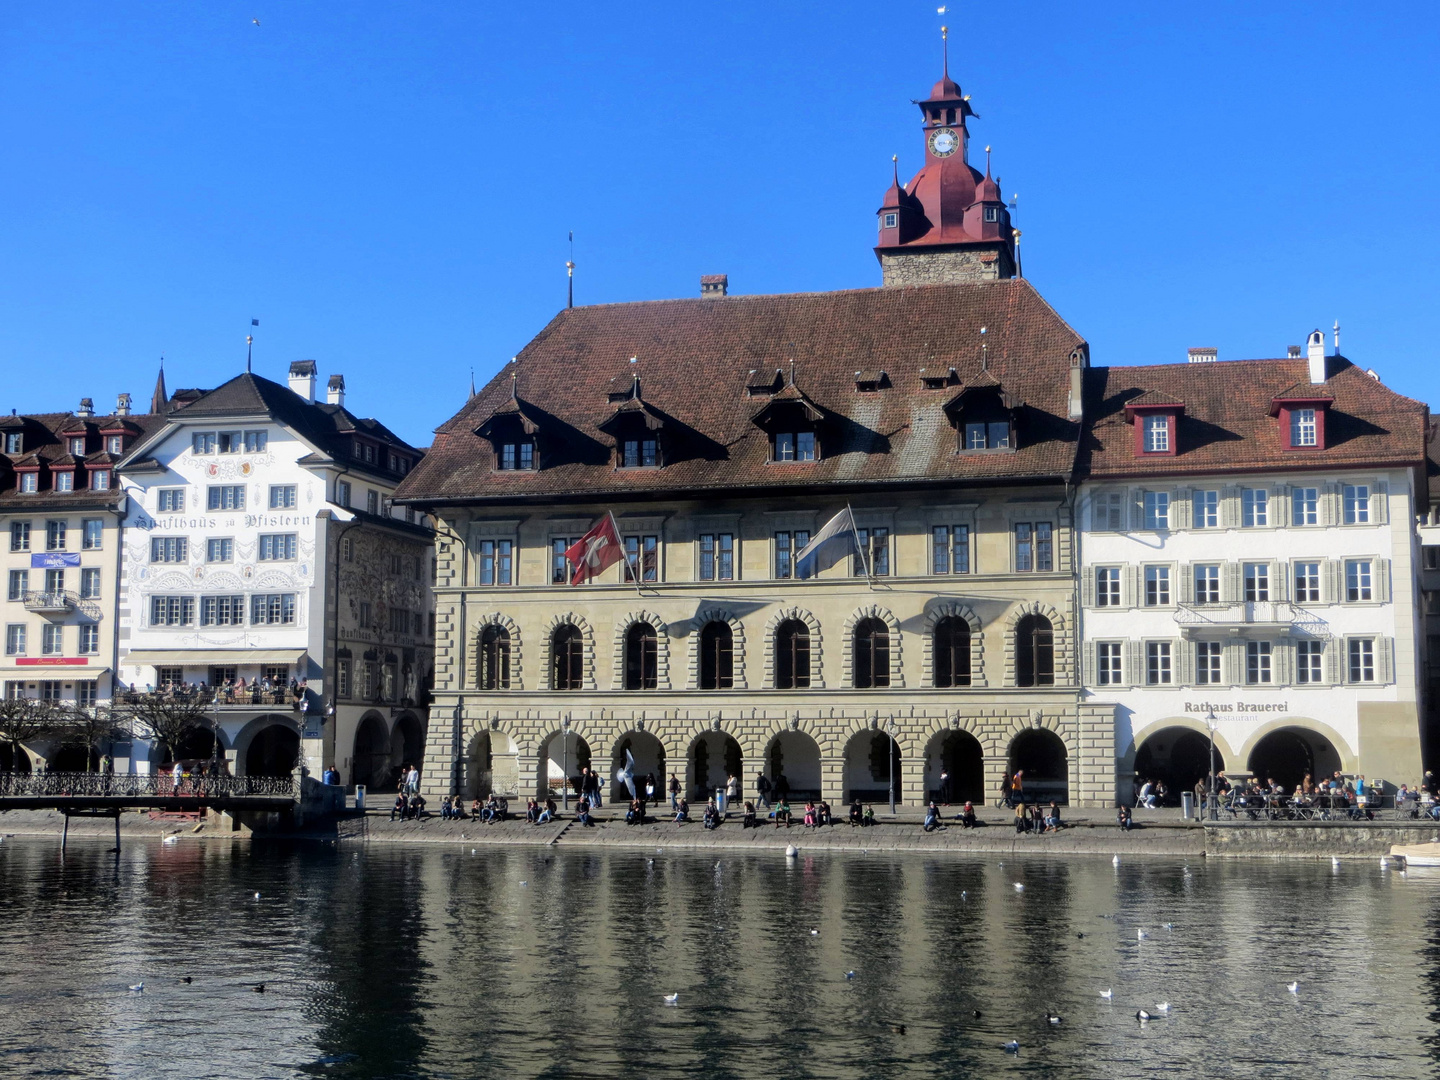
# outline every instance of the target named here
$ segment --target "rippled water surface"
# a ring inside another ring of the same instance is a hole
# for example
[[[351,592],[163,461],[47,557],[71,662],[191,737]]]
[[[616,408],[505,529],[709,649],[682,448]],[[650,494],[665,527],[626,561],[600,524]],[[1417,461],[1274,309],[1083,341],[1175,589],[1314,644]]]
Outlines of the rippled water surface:
[[[1046,1076],[1416,1077],[1437,1075],[1440,941],[1440,871],[1399,874],[1368,860],[1333,869],[1329,863],[977,859],[836,855],[795,859],[665,853],[214,845],[129,842],[119,860],[95,845],[8,839],[0,850],[0,1075],[160,1077],[576,1077],[835,1078]],[[1169,1017],[1141,1025],[1133,1014],[1169,1001]]]

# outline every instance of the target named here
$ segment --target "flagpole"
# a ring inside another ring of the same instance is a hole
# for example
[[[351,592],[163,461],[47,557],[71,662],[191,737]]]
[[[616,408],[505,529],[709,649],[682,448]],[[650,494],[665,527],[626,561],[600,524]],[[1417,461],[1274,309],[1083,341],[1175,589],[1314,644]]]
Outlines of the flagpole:
[[[873,591],[874,581],[869,556],[868,545],[861,546],[852,505],[847,501],[847,511],[850,516],[850,524],[857,546],[861,547],[862,565],[865,569],[868,585]]]
[[[640,579],[640,555],[638,551],[634,565],[631,564],[630,558],[624,544],[624,537],[612,510],[607,510],[607,514],[621,546],[621,550],[626,566],[630,568],[633,580],[637,589],[637,596],[643,598]]]

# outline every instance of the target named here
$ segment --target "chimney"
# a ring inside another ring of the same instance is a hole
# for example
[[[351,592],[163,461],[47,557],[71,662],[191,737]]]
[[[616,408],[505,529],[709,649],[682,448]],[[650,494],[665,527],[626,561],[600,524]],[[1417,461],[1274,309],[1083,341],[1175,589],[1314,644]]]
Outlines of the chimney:
[[[701,298],[721,298],[728,295],[728,275],[724,274],[701,276]]]
[[[1080,420],[1084,417],[1083,400],[1083,387],[1084,371],[1089,365],[1088,345],[1083,343],[1072,351],[1070,358],[1070,387],[1068,405],[1068,417],[1072,420]]]
[[[343,407],[345,396],[345,381],[343,375],[335,374],[329,377],[327,385],[327,403]]]
[[[1307,351],[1309,374],[1309,378],[1312,385],[1322,384],[1327,380],[1325,349],[1325,337],[1323,331],[1316,329],[1308,337]]]
[[[1214,347],[1196,347],[1187,349],[1188,363],[1209,363],[1218,361],[1218,349]]]
[[[302,360],[291,363],[288,378],[288,384],[290,388],[309,404],[314,402],[316,375],[316,363],[312,360]]]
[[[1299,359],[1302,355],[1301,347],[1297,345],[1291,345],[1287,347],[1287,357],[1290,359]]]
[[[94,414],[93,404],[93,399],[87,397],[80,399],[79,407],[76,415],[88,417]]]
[[[115,415],[120,416],[126,416],[130,414],[131,410],[131,395],[128,393],[120,393],[117,397]]]

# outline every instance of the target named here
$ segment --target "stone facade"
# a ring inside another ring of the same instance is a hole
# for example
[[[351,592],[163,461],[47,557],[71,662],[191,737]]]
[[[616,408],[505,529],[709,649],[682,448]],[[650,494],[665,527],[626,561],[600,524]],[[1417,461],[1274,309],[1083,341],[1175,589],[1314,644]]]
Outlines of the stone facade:
[[[885,287],[940,284],[964,284],[992,281],[1015,276],[1015,267],[1007,250],[977,250],[972,248],[956,250],[906,250],[882,252],[879,257],[882,271],[882,282]]]

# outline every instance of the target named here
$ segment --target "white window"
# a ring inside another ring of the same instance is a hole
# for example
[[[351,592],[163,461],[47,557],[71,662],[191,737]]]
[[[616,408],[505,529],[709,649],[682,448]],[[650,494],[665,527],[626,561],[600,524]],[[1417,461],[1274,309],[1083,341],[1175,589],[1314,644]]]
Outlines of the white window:
[[[158,626],[163,625],[177,626],[192,625],[194,621],[194,598],[189,596],[152,596],[151,601],[151,623]]]
[[[295,594],[290,594],[253,595],[251,607],[251,622],[255,625],[292,625],[295,621]]]
[[[1291,411],[1290,417],[1291,425],[1291,446],[1296,447],[1312,447],[1317,445],[1317,435],[1316,412],[1315,408],[1304,408]]]
[[[290,484],[288,485],[272,485],[269,489],[269,509],[293,509],[297,503],[297,490],[296,485]]]
[[[1218,685],[1221,681],[1221,664],[1222,646],[1220,642],[1208,641],[1196,642],[1196,685]]]
[[[379,502],[379,493],[372,489],[366,491],[366,511],[372,515],[378,515],[380,507]]]
[[[1121,569],[1117,567],[1101,567],[1096,569],[1096,607],[1118,607],[1121,603]]]
[[[87,440],[82,436],[68,438],[67,443],[68,453],[77,457],[84,457],[86,453],[85,445]]]
[[[27,629],[24,624],[11,624],[6,626],[6,655],[24,655],[26,651],[26,633]]]
[[[1355,638],[1348,641],[1348,673],[1350,683],[1367,683],[1376,681],[1375,656],[1375,644],[1372,638]]]
[[[1318,684],[1323,681],[1322,668],[1322,660],[1323,642],[1315,640],[1301,640],[1296,645],[1296,682],[1303,684]]]
[[[109,490],[111,486],[111,473],[109,469],[95,469],[90,471],[89,480],[89,485],[91,490]]]
[[[104,523],[102,519],[83,519],[82,524],[82,550],[97,550],[102,548]]]
[[[244,624],[244,597],[240,595],[201,596],[201,606],[200,625],[205,626],[239,626]]]
[[[21,493],[26,494],[38,493],[38,472],[32,470],[23,472],[19,474],[19,489]]]
[[[82,599],[96,599],[100,597],[101,591],[101,570],[97,568],[82,568],[80,575],[80,595]]]
[[[1370,490],[1368,485],[1345,485],[1343,489],[1343,519],[1345,524],[1359,524],[1368,523],[1370,519],[1369,510],[1369,502]]]
[[[983,421],[965,422],[964,430],[965,450],[995,449],[1008,448],[1011,443],[1011,429],[1008,421],[987,422]]]
[[[207,487],[207,509],[212,511],[221,510],[243,510],[245,506],[245,487],[241,485],[222,485]]]
[[[65,549],[67,542],[67,523],[63,520],[51,520],[46,522],[46,549],[52,551]]]
[[[343,699],[350,697],[352,663],[351,659],[339,659],[337,663],[337,689],[336,696]]]
[[[73,470],[57,470],[54,474],[54,490],[58,492],[70,492],[74,490],[74,475]]]
[[[1096,531],[1109,531],[1117,532],[1125,530],[1125,498],[1123,492],[1105,492],[1095,496],[1092,517],[1092,529]]]
[[[204,432],[197,432],[192,437],[192,452],[196,455],[208,455],[216,452],[216,437],[214,433]]]
[[[268,435],[266,431],[245,431],[244,436],[244,450],[248,453],[263,453],[267,449]]]
[[[1345,564],[1346,584],[1346,602],[1368,602],[1373,599],[1372,578],[1372,563],[1368,560],[1347,560]]]
[[[1166,415],[1146,415],[1143,421],[1144,450],[1148,453],[1168,452],[1170,448],[1170,418]]]
[[[343,507],[349,507],[351,504],[351,484],[347,481],[336,481],[336,495],[335,500],[337,504]]]
[[[185,488],[162,488],[157,491],[157,513],[166,513],[183,512],[185,508]]]
[[[22,452],[22,433],[6,433],[5,438],[5,452],[11,454],[18,454]]]
[[[28,571],[23,569],[13,569],[9,571],[7,600],[12,601],[22,601],[28,589]]]
[[[1320,563],[1316,561],[1302,561],[1294,564],[1294,572],[1295,582],[1294,595],[1296,603],[1320,603]]]
[[[815,437],[813,432],[802,431],[793,433],[785,432],[775,434],[774,451],[774,460],[778,462],[807,461],[814,461],[816,457],[815,450]]]
[[[494,540],[480,540],[477,554],[479,566],[479,581],[481,585],[510,585],[512,581],[514,555],[513,550],[514,542],[508,539]],[[392,564],[392,572],[398,572],[398,568]]]
[[[122,453],[123,449],[123,436],[117,435],[110,435],[105,437],[105,448],[107,452],[118,455]]]
[[[1268,493],[1267,489],[1247,488],[1241,491],[1241,524],[1243,528],[1253,528],[1266,527],[1268,523]]]
[[[30,551],[31,524],[28,522],[18,521],[11,523],[10,530],[11,535],[10,550],[14,552]]]
[[[1267,641],[1248,641],[1246,645],[1246,683],[1252,685],[1270,684],[1272,680],[1272,643]]]
[[[884,214],[884,228],[894,228],[897,226],[898,216],[896,212],[888,212]]]
[[[1312,526],[1318,524],[1318,489],[1314,487],[1301,487],[1292,489],[1292,526]]]
[[[42,627],[42,655],[59,655],[63,653],[63,635],[64,625],[48,624]]]
[[[1169,685],[1172,681],[1172,665],[1171,646],[1169,642],[1146,642],[1146,685]]]
[[[1269,563],[1245,563],[1243,567],[1244,593],[1244,601],[1249,602],[1264,602],[1269,600]]]
[[[988,223],[994,223],[999,221],[999,208],[994,206],[988,206],[984,208],[984,221]]]
[[[95,624],[80,624],[79,631],[78,654],[83,655],[94,655],[99,653],[99,626]]]
[[[45,592],[49,594],[59,594],[65,591],[65,571],[61,569],[46,569],[45,574]]]
[[[1169,566],[1145,566],[1145,606],[1167,606],[1171,603],[1170,570]]]
[[[234,543],[232,538],[209,538],[206,543],[206,561],[212,563],[233,562]]]
[[[183,563],[188,561],[188,537],[152,537],[150,561],[154,563]]]
[[[259,561],[275,561],[292,560],[296,558],[298,541],[296,534],[267,534],[259,536]]]
[[[1097,668],[1096,681],[1098,685],[1119,685],[1122,681],[1122,644],[1118,642],[1099,642],[1096,647]]]
[[[93,680],[82,680],[75,683],[75,695],[77,707],[86,708],[92,708],[96,705],[98,696],[97,691],[97,682]]]
[[[1170,497],[1168,493],[1146,491],[1143,497],[1143,528],[1149,531],[1164,531],[1169,529],[1169,509]]]
[[[1200,604],[1217,604],[1221,602],[1220,576],[1220,566],[1215,563],[1194,566],[1194,602]]]

